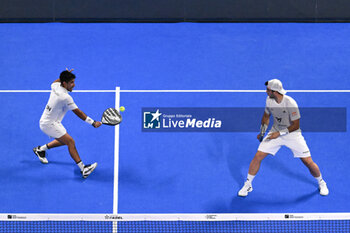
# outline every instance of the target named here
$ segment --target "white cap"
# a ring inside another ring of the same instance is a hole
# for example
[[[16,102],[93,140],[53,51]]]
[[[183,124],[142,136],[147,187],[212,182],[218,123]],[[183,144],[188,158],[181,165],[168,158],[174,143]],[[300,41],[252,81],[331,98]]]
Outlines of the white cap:
[[[264,84],[271,90],[276,91],[283,95],[287,93],[283,88],[282,83],[280,80],[276,79],[273,79],[268,81]]]

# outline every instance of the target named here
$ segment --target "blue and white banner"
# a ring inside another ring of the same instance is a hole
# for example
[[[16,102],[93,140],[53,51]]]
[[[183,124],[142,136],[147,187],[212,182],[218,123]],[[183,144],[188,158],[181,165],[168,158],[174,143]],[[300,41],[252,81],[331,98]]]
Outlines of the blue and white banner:
[[[145,132],[259,132],[261,120],[264,113],[264,108],[248,108],[242,107],[238,108],[199,108],[195,107],[177,108],[150,107],[148,108],[142,108],[142,131]],[[301,130],[305,132],[346,132],[347,128],[347,121],[346,108],[299,108],[301,116],[300,122]],[[270,119],[270,128],[274,119]]]

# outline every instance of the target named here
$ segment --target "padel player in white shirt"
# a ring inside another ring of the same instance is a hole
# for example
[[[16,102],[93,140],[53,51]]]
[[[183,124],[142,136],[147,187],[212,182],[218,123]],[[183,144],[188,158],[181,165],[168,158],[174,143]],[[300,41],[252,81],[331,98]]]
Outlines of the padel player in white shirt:
[[[71,71],[66,70],[60,74],[60,78],[52,83],[50,97],[40,120],[40,129],[46,134],[54,140],[47,144],[33,148],[33,152],[37,155],[40,161],[45,164],[49,162],[46,157],[46,150],[56,147],[64,145],[68,146],[69,153],[80,169],[82,174],[83,178],[87,178],[96,167],[97,163],[89,165],[84,165],[76,149],[74,140],[67,132],[65,128],[61,123],[67,111],[71,110],[80,118],[97,129],[101,124],[101,122],[93,120],[80,110],[74,102],[72,97],[69,94],[75,86],[75,76]]]
[[[317,179],[319,186],[320,194],[324,196],[330,194],[325,181],[322,178],[318,165],[312,160],[310,152],[305,140],[301,133],[300,126],[300,113],[296,101],[289,96],[285,95],[286,91],[284,90],[281,82],[277,78],[264,83],[267,87],[267,95],[265,111],[262,120],[260,133],[257,138],[261,141],[258,150],[250,164],[248,175],[243,187],[238,193],[239,196],[247,196],[253,189],[252,182],[260,167],[261,161],[269,154],[275,155],[282,146],[288,147],[293,153],[295,158],[300,158],[309,170],[313,177]],[[263,137],[268,126],[270,115],[272,115],[274,120],[273,125],[271,129],[265,138]]]

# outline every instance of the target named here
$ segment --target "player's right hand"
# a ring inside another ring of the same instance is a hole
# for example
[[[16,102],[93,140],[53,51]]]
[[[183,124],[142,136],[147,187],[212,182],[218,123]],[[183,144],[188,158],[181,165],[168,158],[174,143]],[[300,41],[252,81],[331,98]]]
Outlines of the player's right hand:
[[[260,133],[257,135],[257,139],[261,142],[263,138],[263,135],[262,137]]]
[[[95,121],[93,126],[96,128],[100,127],[102,124],[100,121]]]

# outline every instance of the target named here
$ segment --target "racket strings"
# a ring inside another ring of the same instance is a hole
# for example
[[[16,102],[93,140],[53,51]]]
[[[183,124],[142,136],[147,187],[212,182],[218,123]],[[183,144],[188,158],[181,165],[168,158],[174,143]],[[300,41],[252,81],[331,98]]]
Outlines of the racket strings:
[[[122,120],[122,118],[120,114],[116,109],[112,108],[108,108],[108,109],[104,111],[102,118],[102,123],[109,125],[115,125],[119,124]]]

